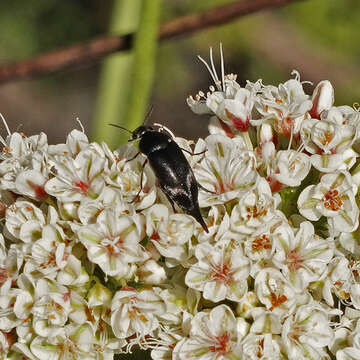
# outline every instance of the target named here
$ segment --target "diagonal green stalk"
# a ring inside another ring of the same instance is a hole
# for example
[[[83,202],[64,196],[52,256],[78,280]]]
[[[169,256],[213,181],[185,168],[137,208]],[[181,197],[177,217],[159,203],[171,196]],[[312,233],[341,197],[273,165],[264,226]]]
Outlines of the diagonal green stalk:
[[[133,58],[133,51],[129,51],[116,54],[109,56],[104,62],[100,76],[98,96],[93,124],[92,135],[92,139],[99,142],[105,141],[111,146],[117,146],[126,141],[129,135],[108,125],[109,123],[124,124],[124,120],[127,112],[127,104],[129,103],[131,78]],[[123,34],[135,32],[138,27],[142,0],[115,0],[110,27],[110,34]]]
[[[132,72],[131,88],[128,109],[125,126],[130,129],[134,129],[143,123],[146,114],[149,107],[149,103],[155,71],[158,29],[160,16],[161,4],[161,0],[143,0],[142,5],[138,30],[136,34],[134,46],[134,58]]]

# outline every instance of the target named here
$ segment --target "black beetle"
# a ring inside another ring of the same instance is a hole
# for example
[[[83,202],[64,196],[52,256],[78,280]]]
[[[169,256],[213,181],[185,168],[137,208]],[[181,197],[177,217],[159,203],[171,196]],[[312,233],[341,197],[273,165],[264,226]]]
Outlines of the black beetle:
[[[139,139],[139,152],[132,158],[127,161],[135,159],[140,153],[144,154],[147,158],[143,164],[140,182],[140,189],[135,199],[139,196],[142,186],[143,170],[148,161],[159,183],[160,187],[167,197],[175,212],[174,203],[180,207],[183,212],[194,217],[201,225],[206,232],[209,232],[201,214],[198,201],[198,190],[201,185],[197,182],[190,165],[182,151],[188,151],[180,148],[178,144],[174,141],[172,133],[168,129],[161,125],[149,126],[144,125],[140,126],[132,132],[117,125],[109,124],[124,129],[132,134],[131,141]],[[200,154],[193,154],[189,152],[192,156]]]

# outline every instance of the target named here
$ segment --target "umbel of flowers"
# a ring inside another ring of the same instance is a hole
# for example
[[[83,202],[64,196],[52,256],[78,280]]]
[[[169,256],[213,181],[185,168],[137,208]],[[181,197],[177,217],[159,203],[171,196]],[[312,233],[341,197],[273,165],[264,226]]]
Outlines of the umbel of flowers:
[[[334,91],[329,81],[321,81],[309,96],[305,93],[299,75],[277,86],[264,85],[261,80],[241,86],[234,75],[218,75],[213,65],[207,65],[214,82],[207,93],[200,92],[186,101],[195,113],[210,115],[209,136],[194,143],[175,137],[179,145],[195,155],[185,153],[199,183],[211,192],[200,190],[199,201],[208,233],[191,217],[180,212],[174,213],[165,196],[157,186],[151,169],[146,166],[142,179],[143,185],[138,197],[142,165],[145,158],[141,155],[130,161],[138,151],[133,142],[112,152],[106,144],[90,143],[82,130],[72,130],[64,144],[48,145],[45,133],[28,137],[21,133],[8,131],[0,156],[0,210],[1,224],[0,247],[0,358],[42,360],[57,359],[112,359],[115,354],[130,352],[133,345],[150,350],[153,359],[195,360],[312,359],[360,360],[360,244],[358,188],[360,184],[360,113],[350,106],[334,106]]]

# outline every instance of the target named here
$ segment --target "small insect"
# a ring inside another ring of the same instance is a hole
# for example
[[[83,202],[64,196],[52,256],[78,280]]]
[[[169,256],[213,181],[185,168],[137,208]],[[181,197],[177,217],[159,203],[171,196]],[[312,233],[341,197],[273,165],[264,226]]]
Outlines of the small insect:
[[[133,160],[141,153],[147,157],[143,164],[140,180],[140,189],[135,199],[138,197],[142,189],[143,173],[145,165],[149,163],[159,183],[160,187],[167,197],[172,206],[174,212],[176,212],[174,204],[180,207],[183,212],[194,217],[200,224],[206,232],[209,232],[201,214],[198,201],[198,191],[200,187],[208,191],[199,184],[194,175],[191,167],[183,153],[184,150],[192,155],[199,155],[204,153],[194,154],[185,149],[180,148],[178,144],[173,140],[174,136],[169,129],[159,124],[153,126],[141,125],[132,132],[130,130],[114,124],[109,124],[123,129],[131,133],[132,137],[129,141],[133,141],[139,139],[139,152],[132,158],[127,161]]]

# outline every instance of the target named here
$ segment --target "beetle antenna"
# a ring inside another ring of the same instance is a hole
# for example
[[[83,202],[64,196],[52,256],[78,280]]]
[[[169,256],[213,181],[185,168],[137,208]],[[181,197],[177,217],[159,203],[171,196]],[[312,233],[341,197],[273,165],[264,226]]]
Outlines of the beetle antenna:
[[[131,131],[126,128],[116,124],[109,123],[108,125],[110,125],[124,130],[130,133],[131,135],[132,133],[132,131]]]
[[[152,114],[154,107],[155,106],[151,105],[144,119],[143,124],[144,126]]]

